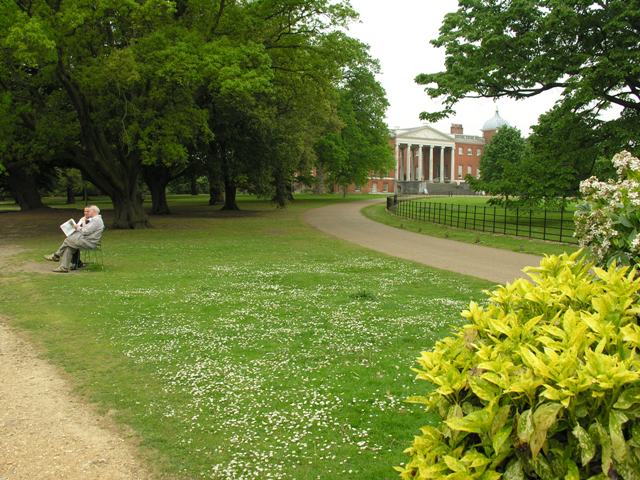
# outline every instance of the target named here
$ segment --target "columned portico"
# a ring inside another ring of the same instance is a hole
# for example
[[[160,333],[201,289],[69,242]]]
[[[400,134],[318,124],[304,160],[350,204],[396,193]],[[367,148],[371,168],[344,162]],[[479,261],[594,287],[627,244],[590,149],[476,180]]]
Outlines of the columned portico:
[[[450,182],[454,182],[456,177],[455,172],[455,148],[451,148],[451,156],[450,175]]]
[[[434,170],[433,161],[433,154],[432,152],[433,148],[431,145],[427,146],[428,150],[429,173],[429,182],[433,184],[434,177],[434,173],[433,175]]]
[[[398,191],[402,193],[422,193],[428,190],[427,184],[435,182],[444,183],[453,179],[455,158],[454,153],[455,137],[439,131],[429,126],[424,126],[416,128],[396,131],[394,148],[396,157],[396,175]],[[450,171],[446,170],[445,165]]]

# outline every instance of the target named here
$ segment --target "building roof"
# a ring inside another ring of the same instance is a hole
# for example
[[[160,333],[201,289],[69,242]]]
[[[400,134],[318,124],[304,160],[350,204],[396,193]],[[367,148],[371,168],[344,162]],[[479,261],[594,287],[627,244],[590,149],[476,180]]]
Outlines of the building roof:
[[[428,142],[426,141],[436,142],[436,144],[450,144],[454,142],[454,136],[438,130],[428,125],[424,125],[417,127],[392,130],[391,135],[397,139],[409,139],[417,142],[422,141]]]
[[[456,143],[473,144],[477,144],[482,145],[485,143],[485,139],[483,137],[471,135],[463,134],[455,134],[455,139]]]
[[[502,118],[499,114],[497,107],[496,111],[493,117],[486,121],[483,126],[481,130],[484,131],[489,131],[496,130],[500,128],[505,126],[509,126],[508,122]]]

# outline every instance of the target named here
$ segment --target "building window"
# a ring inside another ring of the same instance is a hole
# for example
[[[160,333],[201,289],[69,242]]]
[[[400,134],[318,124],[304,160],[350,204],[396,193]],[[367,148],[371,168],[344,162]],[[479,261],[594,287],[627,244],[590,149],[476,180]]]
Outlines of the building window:
[[[378,186],[377,182],[373,182],[371,186],[371,193],[377,193],[377,188]]]
[[[388,191],[388,183],[385,182],[383,185],[383,192],[387,193]]]
[[[472,156],[472,148],[469,147],[467,150],[467,155]]]
[[[481,155],[481,149],[477,149],[477,152],[476,153],[479,158]]]
[[[467,166],[467,173],[468,175],[472,175],[472,166],[468,165],[470,166]]]
[[[458,153],[459,155],[463,155],[463,147],[458,147]]]
[[[355,192],[360,192],[361,190],[361,186],[357,184],[355,186]]]
[[[458,178],[462,178],[463,167],[462,165],[458,165]]]

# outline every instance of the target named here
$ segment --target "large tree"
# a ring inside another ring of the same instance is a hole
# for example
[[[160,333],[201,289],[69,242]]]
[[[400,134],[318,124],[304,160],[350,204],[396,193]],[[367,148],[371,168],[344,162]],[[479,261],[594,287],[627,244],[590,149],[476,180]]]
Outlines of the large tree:
[[[9,51],[14,68],[51,69],[75,112],[79,128],[80,152],[71,157],[83,174],[111,198],[114,205],[114,227],[135,228],[147,225],[140,189],[142,165],[156,163],[168,165],[185,161],[187,155],[186,146],[198,136],[208,136],[206,113],[194,104],[191,92],[198,83],[199,58],[190,34],[179,25],[177,8],[174,3],[151,0],[123,3],[104,1],[88,3],[80,1],[50,2],[36,0],[31,2],[2,2],[0,16],[11,18],[10,25],[4,24],[1,33],[2,43]]]
[[[393,159],[392,152],[388,142],[388,128],[384,121],[384,116],[388,105],[383,87],[376,80],[374,75],[377,70],[375,62],[368,65],[360,65],[346,72],[345,78],[338,90],[338,117],[340,124],[337,129],[326,134],[317,145],[318,163],[321,170],[328,175],[329,181],[346,189],[351,183],[364,184],[371,173],[386,173],[392,167]]]
[[[26,68],[52,73],[78,125],[78,142],[71,144],[71,163],[81,169],[85,177],[111,197],[115,209],[115,227],[134,228],[148,224],[142,205],[140,185],[144,178],[152,193],[154,213],[167,212],[164,194],[168,180],[204,161],[213,185],[224,185],[226,209],[238,208],[234,197],[238,188],[271,196],[282,206],[286,201],[294,173],[308,167],[315,157],[313,146],[336,115],[335,85],[341,81],[346,67],[363,54],[364,46],[344,34],[344,28],[356,15],[347,2],[328,0],[261,0],[248,2],[187,0],[176,1],[140,0],[122,3],[104,0],[88,3],[78,0],[60,1],[0,2],[0,44],[11,68],[18,72]]]
[[[533,202],[554,200],[578,195],[580,182],[593,174],[597,159],[606,154],[602,133],[598,128],[602,122],[592,113],[587,112],[580,114],[575,113],[570,105],[560,104],[541,116],[528,141],[530,146],[529,153],[525,158],[520,172],[522,187],[521,196]]]
[[[445,71],[418,75],[416,81],[425,86],[429,97],[443,97],[444,107],[442,111],[422,113],[424,119],[437,120],[452,114],[456,103],[464,98],[495,97],[527,98],[555,88],[561,89],[564,99],[570,99],[574,108],[598,111],[614,104],[637,114],[640,109],[640,6],[637,0],[460,0],[458,10],[447,15],[441,27],[439,37],[431,43],[446,50]],[[637,141],[637,126],[632,141]]]
[[[485,149],[480,161],[480,178],[476,179],[468,175],[466,179],[475,191],[481,191],[501,197],[501,201],[506,205],[515,197],[520,196],[522,191],[523,171],[523,163],[527,153],[527,146],[518,129],[506,126],[501,128],[493,137],[491,142]]]

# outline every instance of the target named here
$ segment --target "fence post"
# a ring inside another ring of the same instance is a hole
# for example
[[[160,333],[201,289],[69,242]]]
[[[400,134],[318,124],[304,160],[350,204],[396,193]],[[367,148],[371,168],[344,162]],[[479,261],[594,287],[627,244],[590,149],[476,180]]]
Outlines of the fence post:
[[[444,207],[444,219],[443,224],[446,225],[447,217],[447,205],[445,202]]]
[[[530,209],[529,218],[529,238],[532,238],[532,209]]]
[[[469,206],[467,203],[465,210],[464,228],[465,229],[467,228],[467,224],[468,212]]]
[[[496,229],[496,208],[494,205],[493,212],[493,233],[495,233]]]
[[[505,203],[504,211],[504,215],[503,230],[503,234],[507,235],[506,234],[507,216],[507,207]]]
[[[474,205],[473,225],[473,230],[476,230],[476,223],[477,209],[477,205]]]
[[[563,217],[564,211],[564,205],[561,206],[560,215],[560,237],[559,241],[562,242],[563,232],[563,225],[564,221]]]
[[[461,205],[459,203],[458,206],[458,214],[456,224],[456,228],[459,228],[460,220],[460,210]]]
[[[486,206],[487,205],[483,206],[483,216],[482,229],[483,233],[485,231],[486,213]]]
[[[516,210],[516,227],[515,236],[518,236],[519,224],[519,207],[517,207]]]
[[[544,211],[543,230],[543,240],[546,240],[546,236],[547,220],[547,210],[545,207]]]

